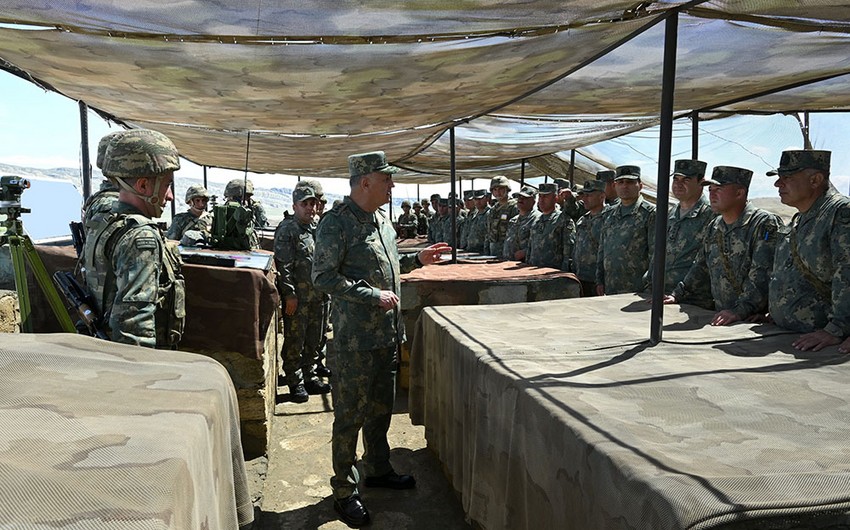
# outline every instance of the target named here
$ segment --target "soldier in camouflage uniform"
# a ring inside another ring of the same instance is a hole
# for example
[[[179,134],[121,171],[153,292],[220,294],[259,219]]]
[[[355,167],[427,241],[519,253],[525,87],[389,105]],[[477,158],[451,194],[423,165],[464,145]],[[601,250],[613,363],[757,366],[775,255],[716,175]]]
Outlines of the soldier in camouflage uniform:
[[[438,243],[416,253],[399,256],[394,231],[381,207],[390,200],[393,185],[392,176],[398,169],[388,164],[383,151],[349,156],[351,194],[320,221],[316,234],[316,248],[312,274],[314,285],[320,290],[331,294],[334,300],[333,322],[336,359],[334,374],[334,419],[332,439],[333,476],[331,480],[335,509],[350,527],[369,523],[369,515],[359,496],[355,469],[358,434],[362,427],[365,451],[363,458],[366,486],[405,489],[415,487],[413,476],[396,474],[389,461],[390,452],[387,436],[393,409],[398,348],[404,339],[404,328],[399,303],[400,275],[422,265],[437,263],[442,253],[452,251],[445,243]]]
[[[93,224],[90,223],[95,217],[107,215],[111,210],[112,206],[118,199],[118,186],[107,177],[101,183],[98,191],[89,197],[85,202],[83,206],[83,224],[87,234],[96,230],[99,226],[97,221]],[[102,137],[98,145],[96,160],[96,166],[102,170],[106,152],[110,142],[119,137],[125,131],[119,131],[110,133]]]
[[[672,177],[671,192],[680,203],[669,210],[668,218],[664,284],[664,293],[670,293],[683,280],[690,269],[705,237],[709,225],[716,216],[703,193],[702,181],[704,180],[707,163],[696,160],[675,160]],[[714,309],[714,304],[709,285],[694,285],[695,292],[689,294],[689,303],[708,309]]]
[[[252,218],[246,231],[249,231],[248,237],[249,243],[251,249],[260,249],[258,233],[253,228],[256,223],[256,212],[251,208],[249,197],[253,192],[253,185],[250,180],[237,178],[231,180],[226,184],[224,192],[224,205],[238,205],[250,211]]]
[[[557,184],[541,184],[538,188],[538,207],[540,214],[530,229],[527,257],[527,263],[534,266],[554,268],[569,271],[575,240],[575,223],[567,216],[562,219],[562,213],[556,204]]]
[[[599,180],[603,182],[605,186],[605,209],[606,209],[616,206],[620,202],[614,183],[616,175],[616,171],[612,170],[601,170],[596,173],[596,180]]]
[[[598,295],[641,292],[645,286],[643,282],[651,261],[654,244],[655,206],[644,199],[640,194],[642,187],[639,166],[626,165],[617,167],[614,183],[620,203],[608,210],[604,216],[597,260],[596,287]]]
[[[324,332],[322,317],[323,294],[315,289],[311,279],[314,249],[315,212],[318,201],[311,186],[302,186],[294,188],[292,196],[294,217],[281,221],[275,232],[274,248],[275,263],[279,272],[278,285],[284,307],[284,342],[281,352],[282,365],[284,373],[284,384],[289,386],[291,400],[300,404],[309,400],[309,395],[324,394],[330,392],[330,385],[320,382],[315,371],[321,336]]]
[[[795,349],[817,351],[827,346],[833,345],[850,336],[850,200],[831,189],[829,181],[831,152],[816,150],[794,150],[782,152],[779,167],[767,175],[777,175],[776,185],[782,203],[797,209],[789,228],[781,233],[777,242],[774,266],[769,289],[769,307],[771,319],[781,327],[805,333],[793,342]]]
[[[517,201],[519,213],[510,220],[503,250],[502,258],[507,260],[524,261],[527,255],[532,224],[540,217],[540,212],[534,208],[537,191],[531,186],[522,186],[519,192],[513,194],[513,198]]]
[[[467,190],[463,192],[464,202],[463,219],[458,230],[459,230],[459,241],[458,248],[466,249],[468,242],[468,236],[470,227],[477,211],[475,208],[474,199],[474,190]]]
[[[251,209],[253,214],[253,224],[254,228],[262,228],[268,226],[268,219],[264,209],[264,207],[260,201],[253,198],[254,192],[254,186],[251,180],[247,180],[245,183],[245,206]]]
[[[598,180],[590,180],[584,183],[584,187],[578,194],[588,211],[576,222],[576,229],[575,244],[573,252],[573,270],[581,283],[583,297],[596,296],[596,273],[598,249],[601,235],[605,194],[605,184]]]
[[[188,211],[175,215],[169,228],[166,233],[166,237],[171,240],[180,241],[186,232],[191,230],[199,232],[207,241],[209,240],[212,217],[207,210],[207,205],[209,201],[209,195],[207,191],[203,186],[198,185],[188,186],[185,197],[185,203],[190,206]]]
[[[514,199],[509,197],[510,189],[510,184],[507,178],[503,176],[498,176],[491,179],[490,190],[492,197],[496,200],[496,204],[490,209],[487,219],[487,236],[488,246],[484,251],[495,256],[501,256],[507,231],[509,220],[520,213]]]
[[[587,212],[587,211],[578,194],[578,189],[574,189],[569,181],[563,178],[557,178],[552,181],[558,185],[559,190],[557,195],[556,200],[561,209],[562,215],[566,215],[576,221]]]
[[[728,166],[716,166],[710,179],[704,179],[703,186],[709,186],[710,202],[713,212],[720,214],[710,225],[692,266],[682,282],[664,299],[665,303],[687,302],[694,291],[709,282],[716,312],[710,325],[724,325],[743,320],[756,321],[761,319],[767,310],[769,276],[773,263],[778,229],[783,223],[776,215],[754,207],[747,201],[748,189],[753,174],[750,170]]]
[[[428,242],[432,244],[445,240],[443,231],[444,229],[444,217],[447,217],[447,200],[442,199],[437,195],[432,195],[431,202],[435,211],[429,219],[428,230]]]
[[[485,190],[481,189],[474,192],[474,199],[476,208],[476,212],[472,222],[469,227],[467,233],[466,250],[471,252],[482,253],[487,253],[487,223],[489,212],[491,208],[489,204],[489,193]]]
[[[86,281],[95,298],[96,309],[107,325],[107,332],[113,341],[155,348],[176,348],[182,335],[185,313],[185,288],[181,271],[182,261],[174,243],[167,240],[153,219],[161,216],[165,204],[172,199],[171,188],[174,173],[180,166],[177,148],[164,134],[148,130],[130,130],[110,142],[104,158],[103,172],[120,186],[119,201],[115,203],[103,226],[87,238],[84,250],[87,266],[85,273]]]
[[[418,222],[417,227],[417,235],[427,235],[428,231],[428,217],[423,210],[422,205],[418,202],[413,202],[413,210]]]
[[[401,202],[401,207],[404,213],[397,220],[399,228],[398,233],[399,238],[415,238],[418,225],[418,218],[411,213],[411,203],[407,199]]]

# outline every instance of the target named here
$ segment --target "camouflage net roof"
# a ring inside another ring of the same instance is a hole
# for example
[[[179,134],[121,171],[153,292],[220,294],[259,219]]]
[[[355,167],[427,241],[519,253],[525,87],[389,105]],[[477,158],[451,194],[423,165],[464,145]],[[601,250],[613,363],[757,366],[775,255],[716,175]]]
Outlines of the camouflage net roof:
[[[694,112],[776,112],[850,109],[848,36],[850,5],[836,1],[725,0],[702,2],[629,2],[609,0],[488,0],[401,2],[256,0],[115,1],[111,0],[6,0],[0,10],[0,67],[87,104],[112,119],[131,126],[155,128],[171,137],[186,158],[207,166],[242,169],[258,172],[334,177],[347,175],[346,157],[349,153],[383,149],[392,161],[411,171],[399,175],[400,182],[440,182],[449,175],[449,128],[455,124],[457,167],[465,177],[486,177],[498,172],[519,177],[520,161],[578,148],[659,123],[665,16],[678,9],[678,57],[675,103],[677,117]],[[526,177],[541,175],[549,165],[528,163]]]

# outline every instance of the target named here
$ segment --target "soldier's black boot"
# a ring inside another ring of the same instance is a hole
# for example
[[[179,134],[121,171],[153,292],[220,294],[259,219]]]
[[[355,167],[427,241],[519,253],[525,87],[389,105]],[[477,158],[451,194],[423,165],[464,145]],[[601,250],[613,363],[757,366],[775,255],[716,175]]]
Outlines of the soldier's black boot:
[[[303,384],[293,385],[289,385],[290,394],[290,398],[292,402],[299,403],[303,403],[309,401],[309,395]]]
[[[332,374],[331,370],[323,364],[322,360],[319,360],[316,365],[315,372],[317,376],[324,377],[330,377]]]
[[[305,383],[304,387],[309,395],[317,395],[326,394],[331,392],[331,385],[327,383],[324,383],[318,380],[312,380]]]

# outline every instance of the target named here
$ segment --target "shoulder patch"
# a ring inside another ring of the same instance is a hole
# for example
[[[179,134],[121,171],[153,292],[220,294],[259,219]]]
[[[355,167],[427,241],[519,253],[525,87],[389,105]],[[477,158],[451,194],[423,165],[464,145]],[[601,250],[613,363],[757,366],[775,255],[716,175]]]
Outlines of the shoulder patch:
[[[845,205],[840,208],[836,216],[836,220],[838,224],[845,225],[850,225],[850,205]]]
[[[136,248],[141,250],[148,249],[154,249],[158,248],[158,244],[156,239],[149,237],[143,237],[141,238],[135,239],[134,244]]]

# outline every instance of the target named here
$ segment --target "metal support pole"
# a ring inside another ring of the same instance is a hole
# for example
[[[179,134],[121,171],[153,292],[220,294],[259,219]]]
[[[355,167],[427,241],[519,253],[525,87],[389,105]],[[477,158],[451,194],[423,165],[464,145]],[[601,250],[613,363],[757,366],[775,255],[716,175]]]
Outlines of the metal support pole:
[[[451,263],[457,263],[457,228],[455,191],[456,177],[456,162],[455,139],[455,127],[450,127],[450,157],[451,179],[450,205],[451,225],[451,235],[449,243],[452,245],[452,259]]]
[[[694,111],[691,116],[692,124],[692,160],[698,160],[699,156],[699,136],[698,132],[699,122],[699,111]]]
[[[809,150],[813,149],[810,139],[810,131],[809,124],[810,126],[809,117],[809,111],[804,111],[804,125],[803,129],[804,141],[804,148]]]
[[[575,157],[575,153],[576,155],[575,149],[571,149],[570,162],[569,175],[569,179],[570,185],[572,188],[575,184],[574,177]]]
[[[656,215],[655,238],[652,278],[652,302],[650,343],[655,346],[662,340],[665,257],[666,253],[667,207],[669,200],[669,180],[672,145],[673,111],[676,68],[677,34],[678,13],[674,12],[666,21],[662,89],[662,96],[657,183],[657,206],[660,213]]]
[[[90,161],[88,135],[87,104],[83,101],[78,101],[80,116],[81,138],[82,170],[82,176],[83,196],[84,202],[91,196],[92,192],[91,180],[92,172]]]
[[[417,202],[421,202],[420,184],[416,184],[416,188]]]
[[[526,160],[524,157],[521,162],[521,177],[520,182],[521,186],[524,186],[525,174],[525,170]]]
[[[172,219],[175,217],[176,213],[176,200],[172,200],[170,201],[171,207],[171,215]],[[175,184],[172,178],[172,181],[170,185],[173,199],[176,198],[175,185]]]
[[[203,185],[206,190],[208,187],[207,167],[204,164],[203,169]]]

